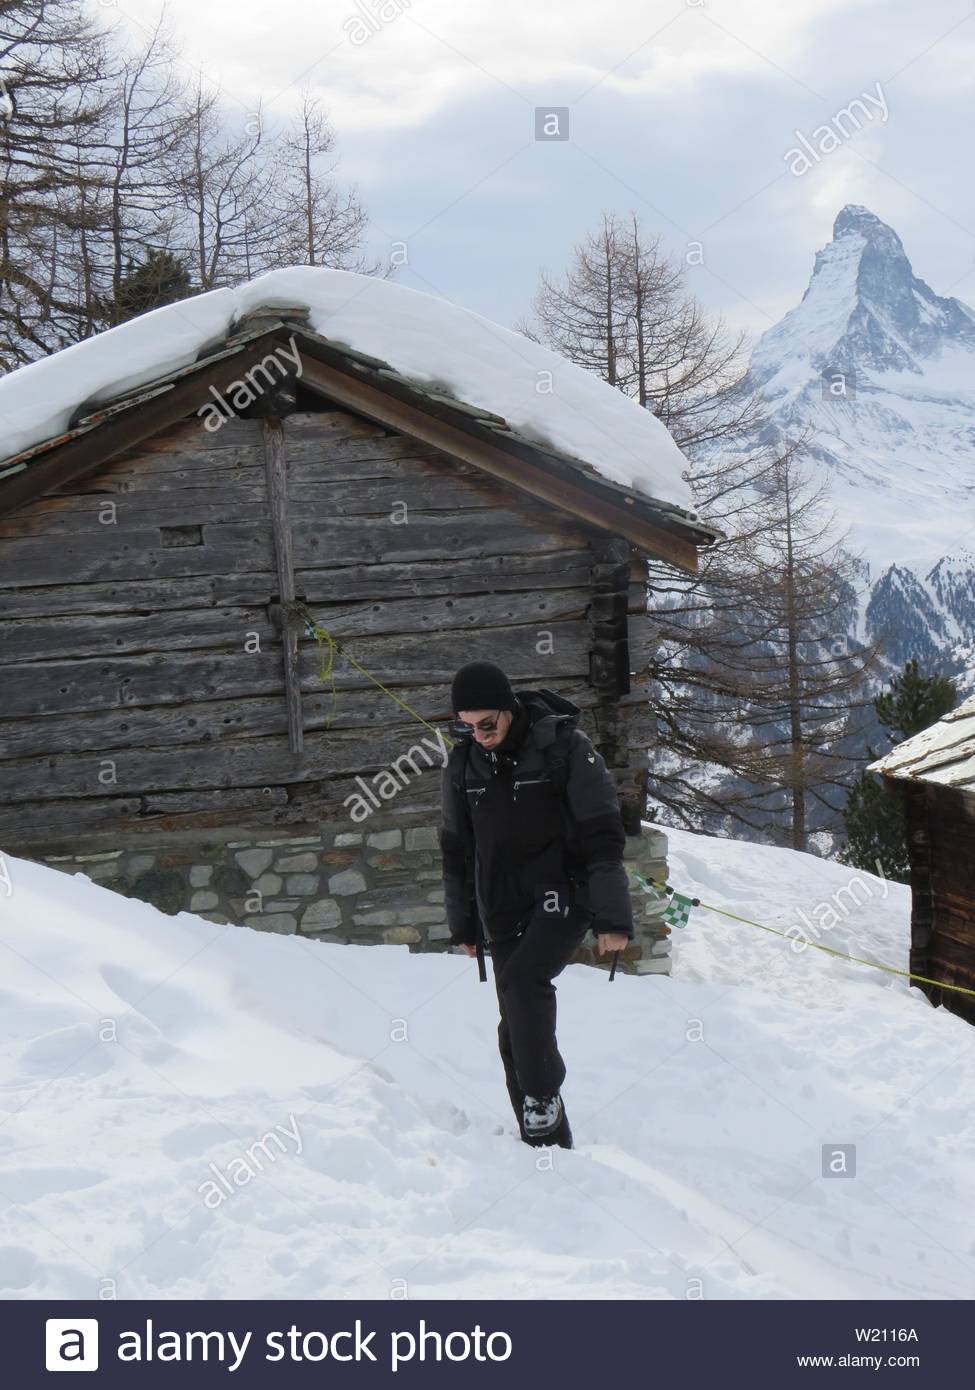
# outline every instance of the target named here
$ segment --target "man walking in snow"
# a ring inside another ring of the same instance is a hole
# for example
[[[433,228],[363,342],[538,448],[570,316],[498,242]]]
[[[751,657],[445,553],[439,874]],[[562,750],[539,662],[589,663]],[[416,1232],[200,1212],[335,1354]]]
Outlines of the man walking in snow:
[[[601,954],[623,949],[634,934],[628,883],[622,861],[625,837],[615,785],[603,759],[577,724],[580,708],[545,689],[513,692],[505,672],[492,662],[476,661],[462,667],[453,679],[451,695],[457,741],[443,770],[441,840],[447,923],[451,941],[473,957],[485,943],[490,951],[500,1011],[498,1039],[508,1093],[525,1143],[573,1144],[560,1091],[567,1071],[556,1042],[556,992],[552,981],[565,967],[591,928]]]

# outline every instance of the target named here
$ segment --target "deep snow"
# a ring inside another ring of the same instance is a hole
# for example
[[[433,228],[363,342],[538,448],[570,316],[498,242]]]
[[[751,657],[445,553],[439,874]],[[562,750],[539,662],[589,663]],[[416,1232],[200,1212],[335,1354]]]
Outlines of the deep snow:
[[[628,977],[571,965],[559,979],[560,1043],[570,1069],[564,1092],[578,1148],[532,1150],[518,1142],[496,1052],[496,999],[465,955],[411,955],[405,947],[327,945],[162,914],[90,882],[8,856],[0,874],[2,1069],[0,1073],[0,1287],[5,1297],[233,1298],[687,1298],[746,1298],[966,1298],[975,1294],[975,1031],[894,976],[791,945],[698,908],[675,944],[674,977]],[[669,830],[672,884],[782,930],[819,928],[822,943],[906,968],[910,890],[805,854]],[[856,1144],[856,1177],[822,1177],[822,1145]]]

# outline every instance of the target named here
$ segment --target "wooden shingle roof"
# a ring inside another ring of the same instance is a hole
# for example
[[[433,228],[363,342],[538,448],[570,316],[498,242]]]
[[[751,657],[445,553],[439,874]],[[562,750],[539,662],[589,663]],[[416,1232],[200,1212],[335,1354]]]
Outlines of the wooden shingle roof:
[[[930,783],[975,791],[975,695],[972,695],[933,725],[898,745],[883,757],[868,765],[868,769],[899,780]]]

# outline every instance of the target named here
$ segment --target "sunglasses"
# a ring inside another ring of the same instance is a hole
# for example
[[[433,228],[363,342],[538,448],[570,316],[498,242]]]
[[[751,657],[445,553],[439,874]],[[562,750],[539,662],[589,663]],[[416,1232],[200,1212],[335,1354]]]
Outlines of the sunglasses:
[[[477,730],[487,733],[494,732],[497,728],[501,713],[499,710],[495,717],[481,720],[474,724],[469,724],[459,720],[454,721],[454,728],[457,733],[462,734],[472,733]]]

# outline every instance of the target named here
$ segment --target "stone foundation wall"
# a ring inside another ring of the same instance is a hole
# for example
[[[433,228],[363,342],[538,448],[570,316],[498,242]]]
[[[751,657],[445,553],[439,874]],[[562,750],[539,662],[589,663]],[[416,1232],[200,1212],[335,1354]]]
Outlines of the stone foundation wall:
[[[313,939],[356,944],[407,944],[411,950],[444,950],[450,947],[443,906],[442,863],[436,828],[426,823],[356,827],[349,823],[343,828],[329,828],[316,833],[193,843],[168,842],[92,854],[45,858],[45,862],[66,872],[81,872],[106,888],[151,903],[167,914],[189,911],[217,923],[233,923],[284,934],[299,933]],[[635,885],[632,892],[637,939],[620,958],[618,970],[634,973],[669,972],[669,929],[659,921],[666,902],[655,903]],[[661,831],[645,828],[642,835],[627,837],[626,867],[661,880],[666,876],[666,837]],[[574,959],[607,967],[587,945],[582,947]]]

